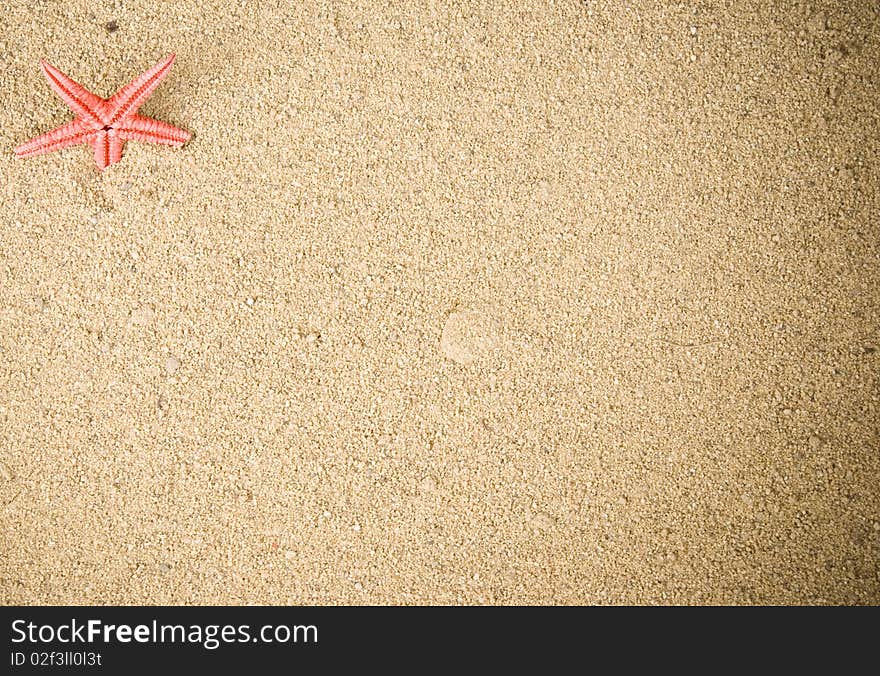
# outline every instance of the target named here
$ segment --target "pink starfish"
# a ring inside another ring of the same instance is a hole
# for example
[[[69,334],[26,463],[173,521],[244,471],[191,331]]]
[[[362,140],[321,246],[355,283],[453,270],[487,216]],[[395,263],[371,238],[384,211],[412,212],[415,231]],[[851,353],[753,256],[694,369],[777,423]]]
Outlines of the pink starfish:
[[[77,115],[74,120],[18,146],[14,151],[21,158],[45,153],[80,144],[90,144],[93,148],[96,165],[102,170],[121,159],[125,142],[131,140],[175,146],[182,146],[191,137],[188,132],[152,118],[138,115],[138,109],[169,72],[176,55],[172,54],[122,88],[109,99],[100,98],[45,61],[41,62],[41,68],[51,87]]]

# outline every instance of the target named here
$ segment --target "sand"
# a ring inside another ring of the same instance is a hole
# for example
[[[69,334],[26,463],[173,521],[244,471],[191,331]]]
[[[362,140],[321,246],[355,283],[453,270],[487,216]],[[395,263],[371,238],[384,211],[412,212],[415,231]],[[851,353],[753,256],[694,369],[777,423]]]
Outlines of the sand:
[[[880,603],[880,74],[880,16],[875,2],[580,2],[575,0],[495,2],[200,2],[0,0],[0,197],[0,598],[6,604],[281,604]],[[12,147],[73,117],[38,71],[42,57],[105,97],[171,51],[178,54],[172,73],[141,110],[194,133],[182,150],[129,143],[122,161],[99,174],[86,146],[20,161]]]

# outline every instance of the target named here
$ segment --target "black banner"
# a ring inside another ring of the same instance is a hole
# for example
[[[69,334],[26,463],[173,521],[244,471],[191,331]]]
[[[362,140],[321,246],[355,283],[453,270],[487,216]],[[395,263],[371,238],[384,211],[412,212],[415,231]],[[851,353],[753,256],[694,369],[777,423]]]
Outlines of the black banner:
[[[838,644],[844,647],[832,657],[836,670],[873,644],[878,618],[878,609],[556,608],[224,607],[4,607],[1,614],[7,648],[2,673],[177,673],[192,669],[220,668],[223,672],[287,673],[306,668],[327,669],[365,667],[417,672],[439,668],[472,671],[476,666],[538,670],[591,671],[596,662],[611,659],[617,668],[673,666],[693,663],[699,655],[712,655],[726,666],[768,666],[774,658],[787,668],[806,657],[814,667],[820,651],[833,652]]]

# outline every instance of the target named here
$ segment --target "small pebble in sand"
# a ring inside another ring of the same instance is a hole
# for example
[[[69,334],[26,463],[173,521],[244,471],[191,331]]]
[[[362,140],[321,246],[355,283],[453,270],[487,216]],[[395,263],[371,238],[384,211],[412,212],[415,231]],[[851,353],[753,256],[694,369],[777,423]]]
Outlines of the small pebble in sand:
[[[811,450],[818,450],[821,445],[821,439],[815,435],[811,435],[809,438],[808,443]]]
[[[104,27],[107,32],[111,34],[118,30],[118,23],[116,20],[112,20],[105,23]]]
[[[482,313],[472,310],[462,310],[451,313],[447,319],[443,329],[440,344],[440,349],[444,356],[461,365],[468,365],[491,350],[497,344],[497,335],[493,322]]]
[[[167,375],[173,375],[177,371],[180,366],[180,362],[178,358],[174,356],[171,356],[166,359],[164,366]]]
[[[547,513],[542,512],[535,515],[531,520],[531,527],[535,530],[543,531],[549,529],[553,524],[553,520]]]
[[[14,477],[13,473],[8,466],[4,463],[0,462],[0,478],[5,481],[11,481]]]
[[[152,322],[155,318],[155,312],[150,308],[146,306],[142,306],[132,311],[130,317],[130,322],[132,325],[143,326]]]
[[[819,33],[827,29],[828,19],[826,12],[821,11],[814,14],[808,21],[808,28],[813,33]]]

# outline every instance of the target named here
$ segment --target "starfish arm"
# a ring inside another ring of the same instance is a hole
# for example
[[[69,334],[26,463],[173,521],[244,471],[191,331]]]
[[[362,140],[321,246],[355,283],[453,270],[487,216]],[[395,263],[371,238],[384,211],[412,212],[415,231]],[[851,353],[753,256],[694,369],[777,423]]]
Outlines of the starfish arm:
[[[149,117],[136,115],[121,122],[117,129],[120,136],[123,140],[133,140],[175,146],[180,146],[190,139],[190,133],[166,123]]]
[[[81,85],[47,62],[42,60],[41,68],[51,87],[56,93],[83,121],[95,130],[104,126],[101,116],[105,103],[103,99],[91,93]]]
[[[103,171],[106,167],[117,162],[122,158],[124,141],[113,129],[106,131],[102,130],[95,133],[92,141],[94,152],[94,158],[98,169]]]
[[[125,142],[115,130],[111,130],[108,132],[109,154],[110,164],[112,164],[120,161],[122,157]]]
[[[136,113],[137,109],[150,95],[167,75],[175,58],[175,54],[171,54],[128,84],[121,89],[108,100],[108,107],[110,115],[109,125],[114,126],[121,120]]]
[[[15,154],[20,157],[26,157],[50,152],[72,146],[89,142],[95,131],[84,125],[80,119],[76,119],[70,122],[22,144],[14,149]]]

